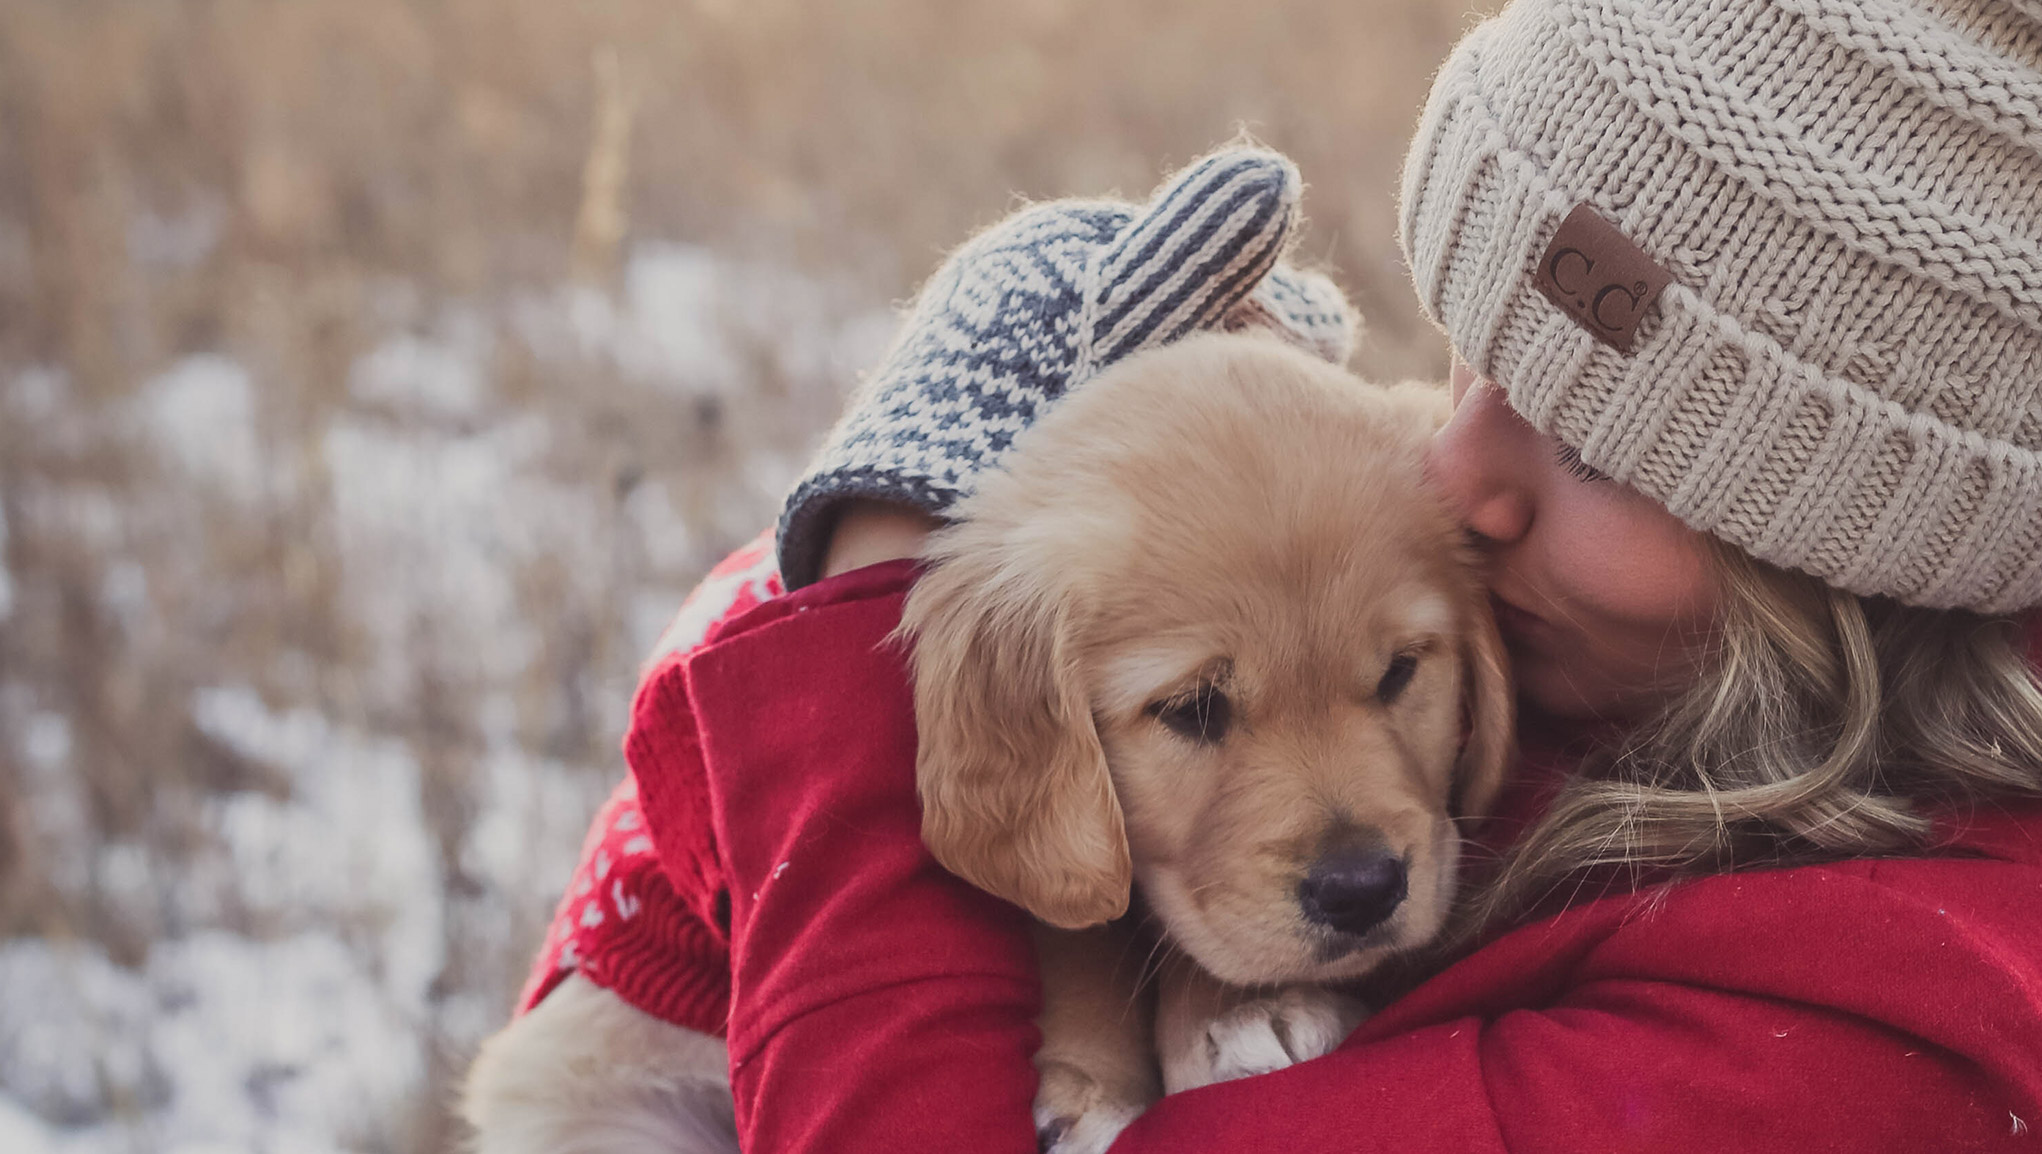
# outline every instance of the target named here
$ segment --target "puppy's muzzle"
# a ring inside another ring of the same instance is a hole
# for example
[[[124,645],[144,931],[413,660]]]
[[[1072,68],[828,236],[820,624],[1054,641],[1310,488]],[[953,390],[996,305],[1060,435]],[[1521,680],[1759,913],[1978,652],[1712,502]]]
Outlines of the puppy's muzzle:
[[[1300,908],[1307,921],[1349,935],[1363,935],[1389,918],[1406,897],[1407,880],[1405,864],[1399,856],[1382,849],[1335,851],[1319,859],[1299,883],[1297,893]]]

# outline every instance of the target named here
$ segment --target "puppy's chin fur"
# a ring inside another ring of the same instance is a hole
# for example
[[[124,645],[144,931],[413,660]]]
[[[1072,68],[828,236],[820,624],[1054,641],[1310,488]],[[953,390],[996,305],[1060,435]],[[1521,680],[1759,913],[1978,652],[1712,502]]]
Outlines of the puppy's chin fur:
[[[1301,925],[1292,934],[1207,916],[1178,871],[1137,868],[1137,878],[1149,907],[1179,950],[1217,979],[1246,988],[1285,983],[1333,984],[1363,979],[1392,958],[1428,945],[1444,925],[1458,889],[1461,839],[1451,818],[1438,820],[1428,857],[1434,866],[1416,873],[1412,897],[1389,919],[1361,938],[1345,938]]]
[[[470,1071],[461,1100],[461,1114],[475,1130],[472,1147],[476,1154],[738,1154],[724,1042],[662,1021],[629,1006],[619,997],[577,975],[569,977],[537,1006],[486,1041]]]

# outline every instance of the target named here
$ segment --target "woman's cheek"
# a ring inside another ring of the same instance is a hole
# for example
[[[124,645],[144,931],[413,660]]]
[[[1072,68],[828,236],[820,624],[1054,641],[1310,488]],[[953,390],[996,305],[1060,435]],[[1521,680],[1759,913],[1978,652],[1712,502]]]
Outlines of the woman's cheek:
[[[1643,635],[1640,640],[1657,644],[1670,632],[1693,632],[1713,619],[1717,598],[1716,582],[1703,538],[1650,500],[1611,484],[1575,485],[1548,500],[1570,506],[1547,518],[1547,526],[1566,525],[1574,530],[1549,542],[1552,569],[1563,588],[1561,599],[1585,623]]]

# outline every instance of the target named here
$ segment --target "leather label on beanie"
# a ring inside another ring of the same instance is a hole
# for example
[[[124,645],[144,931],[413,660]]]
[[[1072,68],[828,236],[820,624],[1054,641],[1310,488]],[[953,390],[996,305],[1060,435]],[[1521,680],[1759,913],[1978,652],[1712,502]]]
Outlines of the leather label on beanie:
[[[1637,327],[1673,277],[1613,225],[1584,203],[1573,208],[1541,257],[1535,279],[1538,288],[1575,321],[1605,343],[1623,352],[1630,352]]]

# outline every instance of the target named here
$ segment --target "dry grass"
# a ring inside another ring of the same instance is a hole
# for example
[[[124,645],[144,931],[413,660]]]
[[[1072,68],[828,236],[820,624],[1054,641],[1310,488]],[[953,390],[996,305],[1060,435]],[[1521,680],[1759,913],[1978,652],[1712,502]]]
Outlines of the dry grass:
[[[676,240],[806,273],[827,288],[826,312],[846,317],[905,296],[945,249],[1027,196],[1145,191],[1164,170],[1245,129],[1296,158],[1311,183],[1301,255],[1330,269],[1365,308],[1371,333],[1356,367],[1386,377],[1438,372],[1443,353],[1412,307],[1392,235],[1396,164],[1431,71],[1471,18],[1462,0],[1001,1],[595,0],[11,0],[0,7],[0,521],[13,609],[0,614],[0,936],[77,937],[132,963],[193,917],[163,880],[154,896],[112,891],[92,862],[105,845],[137,846],[165,879],[208,852],[210,799],[241,790],[288,791],[274,770],[215,741],[191,721],[192,694],[214,684],[250,685],[278,709],[300,707],[414,748],[447,893],[448,964],[434,997],[504,1007],[546,910],[473,877],[467,850],[490,735],[478,714],[492,693],[514,702],[519,747],[607,780],[642,631],[628,602],[648,590],[670,596],[771,512],[750,463],[798,461],[850,381],[787,368],[768,332],[734,314],[744,387],[734,392],[658,387],[600,358],[561,358],[511,335],[488,346],[489,413],[441,415],[370,405],[349,390],[364,355],[397,334],[444,332],[467,311],[492,315],[574,280],[614,289],[622,257],[649,240]],[[419,593],[393,679],[388,640],[360,618],[362,587],[422,581],[402,557],[354,556],[336,519],[329,433],[340,418],[456,437],[514,414],[534,414],[552,434],[537,467],[555,485],[588,495],[576,532],[514,558],[508,579],[533,643],[515,668],[486,668]],[[222,352],[252,374],[264,493],[254,502],[204,488],[154,450],[132,407],[144,383],[183,357]],[[437,1102],[476,1026],[451,1010],[422,1024],[441,1056],[412,1119],[369,1146],[425,1150],[446,1142]],[[24,754],[27,716],[64,717],[72,747],[57,779]],[[686,546],[650,539],[633,503],[657,489],[691,532]],[[266,927],[230,901],[206,916],[249,934]]]

